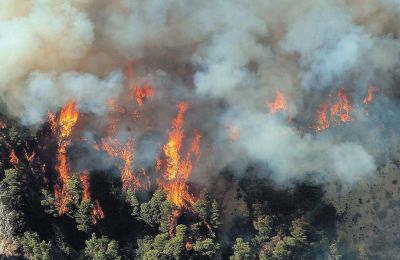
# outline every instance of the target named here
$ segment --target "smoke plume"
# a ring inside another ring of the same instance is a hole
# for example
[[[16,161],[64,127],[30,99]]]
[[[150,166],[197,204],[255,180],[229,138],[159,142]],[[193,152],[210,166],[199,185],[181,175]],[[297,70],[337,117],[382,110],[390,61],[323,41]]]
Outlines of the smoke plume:
[[[84,126],[83,135],[105,136],[103,128],[112,110],[109,101],[115,99],[114,107],[128,107],[127,97],[133,94],[132,85],[152,84],[155,95],[141,108],[141,118],[150,118],[151,123],[138,124],[130,117],[120,117],[115,135],[123,142],[132,137],[141,155],[137,155],[134,163],[144,161],[146,167],[156,162],[150,159],[163,141],[177,111],[176,104],[181,101],[189,102],[184,128],[186,136],[191,136],[195,128],[202,134],[203,155],[193,177],[209,174],[210,169],[203,165],[213,164],[212,171],[216,172],[229,165],[245,165],[254,161],[261,162],[269,168],[277,181],[282,182],[311,174],[321,181],[330,176],[351,182],[373,173],[383,152],[374,150],[368,143],[371,135],[377,143],[385,142],[385,135],[379,130],[383,122],[391,121],[390,117],[399,112],[395,104],[400,52],[398,17],[400,9],[395,0],[301,1],[279,1],[251,0],[185,2],[176,0],[117,1],[63,0],[5,0],[0,3],[0,94],[8,115],[18,118],[25,125],[36,127],[47,121],[47,112],[56,112],[69,101],[75,101],[81,112],[92,115],[93,119]],[[330,103],[334,104],[338,89],[342,89],[352,106],[349,122],[337,123],[320,133],[314,129],[321,104],[331,97]],[[284,93],[286,108],[273,115],[267,105],[273,101],[278,91]],[[378,96],[368,108],[362,102],[371,86],[379,88]],[[235,141],[229,139],[229,127],[237,130]],[[387,104],[393,112],[386,114]],[[386,126],[394,129],[398,126],[393,124]]]

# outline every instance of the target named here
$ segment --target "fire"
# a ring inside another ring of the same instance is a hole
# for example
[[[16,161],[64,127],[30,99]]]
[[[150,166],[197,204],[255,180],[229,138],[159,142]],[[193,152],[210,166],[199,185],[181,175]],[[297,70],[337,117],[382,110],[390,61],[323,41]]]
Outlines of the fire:
[[[125,162],[121,170],[121,176],[122,188],[125,192],[128,188],[132,188],[134,190],[138,190],[142,185],[136,174],[133,169],[134,155],[134,141],[130,138],[123,146],[119,141],[114,139],[108,138],[107,140],[103,140],[101,145],[101,149],[108,153],[111,157],[120,158]]]
[[[236,142],[239,138],[240,136],[239,129],[237,127],[233,126],[228,126],[229,134],[229,141],[232,143]]]
[[[57,209],[60,216],[63,215],[68,212],[68,204],[69,204],[71,200],[71,196],[68,190],[66,189],[65,185],[61,187],[60,186],[58,183],[54,185],[55,199],[55,208]]]
[[[24,147],[24,155],[27,161],[31,163],[33,160],[36,154],[35,155],[35,151],[33,151],[31,155],[28,155],[28,153],[26,149]]]
[[[372,102],[373,98],[375,93],[379,91],[379,88],[372,86],[368,88],[368,93],[366,97],[364,98],[363,102],[366,106],[367,105]]]
[[[58,125],[59,133],[60,138],[67,138],[71,135],[73,127],[74,127],[77,122],[79,114],[79,111],[76,106],[75,102],[69,102],[62,108],[60,112]]]
[[[169,134],[168,142],[163,147],[164,159],[158,159],[156,167],[159,171],[164,167],[165,170],[163,176],[163,180],[160,181],[161,186],[167,191],[167,197],[170,202],[179,207],[186,206],[187,203],[192,204],[194,203],[194,198],[188,193],[187,180],[188,180],[193,167],[193,160],[198,160],[201,154],[200,149],[200,144],[201,136],[197,130],[195,130],[190,150],[187,152],[186,156],[182,156],[182,149],[184,137],[183,129],[184,115],[188,107],[187,103],[182,102],[177,104],[178,112],[177,116],[173,120],[171,130]]]
[[[79,175],[82,189],[82,201],[90,201],[91,199],[89,187],[89,172],[86,170]],[[98,219],[103,219],[105,215],[102,209],[98,200],[95,200],[94,203],[92,211],[92,224],[96,224]]]
[[[88,171],[85,170],[79,175],[80,179],[80,181],[82,189],[82,200],[85,201],[89,201],[90,199],[89,181],[89,175]]]
[[[0,121],[0,129],[4,129],[8,127],[7,126],[6,122],[5,122],[1,120]]]
[[[186,241],[185,246],[186,251],[191,251],[193,248],[193,244],[191,242],[187,242]]]
[[[79,111],[74,101],[70,101],[61,109],[57,118],[54,113],[49,112],[48,114],[49,122],[51,126],[53,133],[57,135],[58,141],[58,148],[56,153],[57,161],[56,169],[59,175],[58,178],[58,184],[54,186],[56,202],[55,203],[60,215],[62,215],[68,211],[67,207],[69,200],[70,195],[68,191],[65,187],[65,185],[68,181],[70,176],[70,171],[67,158],[67,148],[70,143],[70,138],[73,129],[77,122],[79,115]]]
[[[15,167],[18,163],[19,164],[20,161],[17,156],[14,149],[11,149],[10,156],[10,161]]]
[[[144,101],[148,98],[152,97],[154,94],[154,89],[149,85],[145,85],[143,88],[137,87],[136,86],[134,90],[135,94],[135,98],[138,105],[140,107],[142,106]]]
[[[269,112],[272,114],[276,113],[280,111],[287,111],[287,105],[285,97],[283,92],[277,91],[276,92],[275,99],[273,102],[267,103],[267,105],[269,108]]]
[[[321,105],[320,109],[317,110],[317,118],[318,118],[316,126],[313,128],[317,131],[321,131],[330,127],[330,123],[327,115],[327,111],[329,106],[329,102],[327,101]]]
[[[94,202],[94,206],[92,212],[92,223],[95,224],[97,223],[97,220],[102,219],[106,216],[105,215],[102,209],[98,200],[95,200]]]
[[[350,115],[352,108],[347,96],[344,93],[344,89],[339,89],[337,94],[336,103],[331,103],[331,97],[329,96],[327,100],[320,107],[317,111],[317,121],[316,125],[311,128],[317,131],[321,131],[328,128],[333,124],[335,125],[339,125],[342,123],[347,122],[351,120]]]

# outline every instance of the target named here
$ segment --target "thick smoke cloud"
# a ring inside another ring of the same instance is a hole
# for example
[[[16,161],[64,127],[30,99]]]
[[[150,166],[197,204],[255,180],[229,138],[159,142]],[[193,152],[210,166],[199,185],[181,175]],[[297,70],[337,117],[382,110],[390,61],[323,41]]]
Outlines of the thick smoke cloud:
[[[365,139],[353,135],[360,132],[360,125],[348,126],[352,135],[338,138],[334,128],[327,134],[316,134],[309,127],[315,119],[315,109],[331,94],[335,94],[339,87],[344,87],[352,102],[360,101],[370,85],[379,86],[384,94],[393,92],[399,69],[400,45],[398,38],[399,29],[393,23],[400,13],[396,0],[363,1],[361,10],[359,1],[266,1],[262,0],[206,1],[188,2],[176,0],[118,1],[5,0],[0,3],[0,94],[9,114],[19,118],[26,125],[38,125],[44,122],[48,111],[56,111],[69,100],[76,100],[82,112],[95,113],[99,118],[108,112],[107,99],[127,97],[127,63],[134,62],[138,79],[150,79],[156,90],[154,105],[147,114],[154,118],[154,132],[165,133],[176,112],[175,103],[184,99],[201,112],[188,111],[187,117],[193,124],[185,124],[188,133],[195,127],[200,129],[206,143],[216,146],[208,156],[210,161],[220,161],[221,167],[240,161],[262,161],[273,171],[277,181],[283,181],[313,173],[336,176],[351,182],[374,171],[376,158],[365,147]],[[290,109],[286,112],[291,121],[269,116],[266,102],[273,100],[276,90],[284,92]],[[226,138],[228,125],[237,126],[241,135],[237,142],[231,143]],[[135,130],[127,132],[137,139],[146,133],[146,127],[133,126],[128,121],[123,125]],[[354,111],[354,120],[368,120],[363,113]]]

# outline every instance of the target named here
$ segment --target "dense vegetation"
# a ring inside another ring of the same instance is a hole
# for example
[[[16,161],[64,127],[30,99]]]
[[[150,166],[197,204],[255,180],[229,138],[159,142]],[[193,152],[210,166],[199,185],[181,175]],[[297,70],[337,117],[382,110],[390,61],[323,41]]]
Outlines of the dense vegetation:
[[[185,208],[178,208],[167,201],[165,192],[159,188],[144,192],[134,192],[131,188],[122,193],[119,177],[108,173],[94,171],[90,173],[90,190],[92,198],[99,201],[104,212],[104,218],[94,221],[91,213],[94,206],[92,201],[84,200],[78,175],[72,176],[66,186],[72,197],[68,203],[68,212],[60,217],[55,207],[53,167],[48,151],[52,147],[42,148],[46,133],[45,129],[33,133],[11,122],[11,127],[1,129],[0,237],[1,255],[5,257],[21,257],[29,259],[230,259],[340,259],[340,247],[336,240],[335,227],[337,219],[334,207],[323,202],[323,190],[319,186],[308,183],[299,183],[286,187],[276,188],[268,178],[259,178],[260,174],[250,168],[241,177],[233,176],[228,169],[220,174],[206,187],[192,185],[196,198],[195,205]],[[13,150],[18,160],[9,159]],[[220,183],[224,184],[222,189]]]

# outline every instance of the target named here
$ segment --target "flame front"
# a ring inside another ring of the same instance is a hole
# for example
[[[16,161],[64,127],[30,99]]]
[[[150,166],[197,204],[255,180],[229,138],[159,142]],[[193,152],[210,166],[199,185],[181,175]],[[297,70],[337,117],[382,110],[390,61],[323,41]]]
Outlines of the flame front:
[[[328,128],[332,125],[339,125],[342,123],[347,122],[351,120],[350,115],[352,108],[347,96],[345,94],[343,89],[339,89],[337,94],[336,103],[331,103],[331,97],[329,96],[327,100],[323,103],[317,111],[317,121],[316,125],[312,127],[315,131],[320,131],[324,130]]]
[[[186,156],[182,156],[182,149],[184,137],[183,127],[184,115],[188,107],[187,103],[182,102],[177,104],[178,114],[173,120],[171,130],[169,134],[168,142],[163,147],[164,159],[158,159],[156,167],[160,171],[164,165],[165,170],[162,178],[160,181],[161,186],[167,191],[167,197],[170,202],[179,207],[187,206],[187,203],[191,205],[194,203],[194,199],[188,191],[187,180],[189,179],[193,166],[193,160],[199,160],[201,154],[200,149],[200,142],[201,136],[197,130],[194,131],[194,135],[190,150],[187,152]]]

